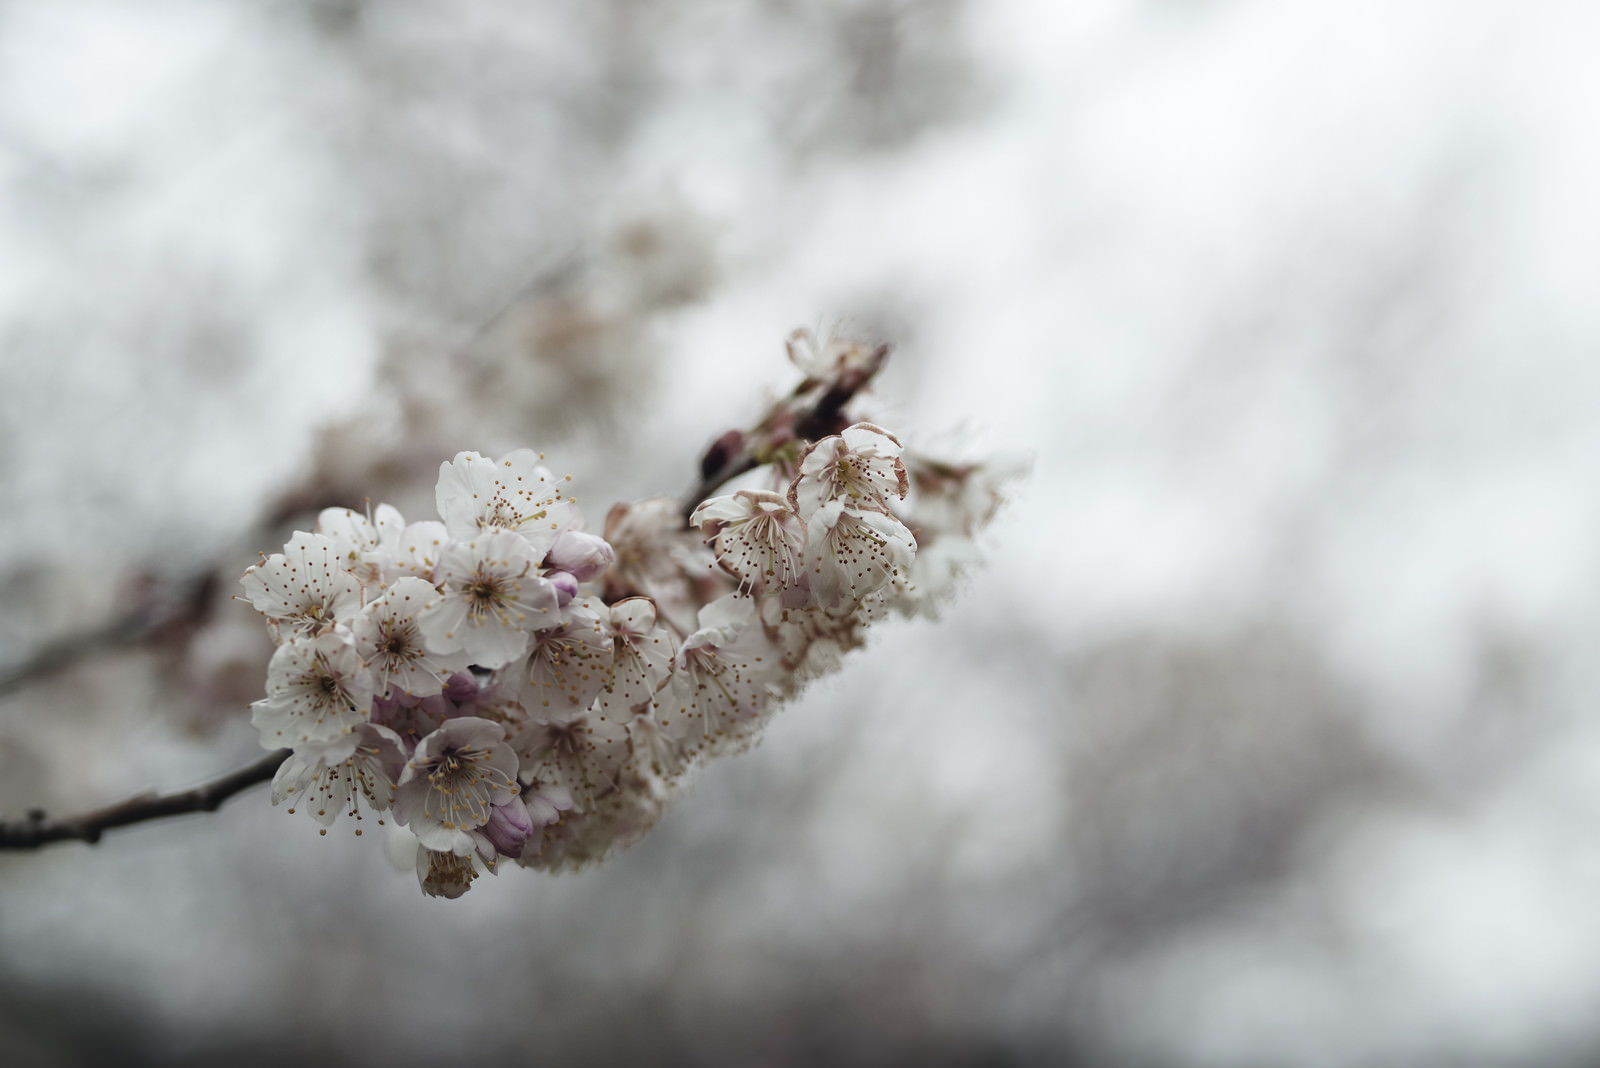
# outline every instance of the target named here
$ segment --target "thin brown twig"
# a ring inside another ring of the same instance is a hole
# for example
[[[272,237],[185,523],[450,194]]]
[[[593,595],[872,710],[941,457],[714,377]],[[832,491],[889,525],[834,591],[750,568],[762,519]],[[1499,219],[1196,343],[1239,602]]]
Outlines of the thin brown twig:
[[[223,802],[254,785],[270,781],[279,767],[290,755],[290,750],[279,750],[253,764],[186,791],[163,795],[145,794],[136,796],[109,806],[75,816],[51,820],[44,811],[36,809],[29,812],[25,820],[0,822],[0,850],[30,850],[52,842],[76,840],[92,844],[98,842],[105,830],[146,821],[189,813],[215,811]]]
[[[100,626],[48,642],[20,662],[0,667],[0,696],[8,695],[37,680],[51,676],[98,654],[155,643],[181,629],[198,627],[206,621],[225,566],[231,566],[236,560],[219,561],[165,587],[154,587],[121,616]],[[272,531],[306,512],[314,513],[339,502],[325,487],[316,487],[286,494],[258,525],[258,532]]]

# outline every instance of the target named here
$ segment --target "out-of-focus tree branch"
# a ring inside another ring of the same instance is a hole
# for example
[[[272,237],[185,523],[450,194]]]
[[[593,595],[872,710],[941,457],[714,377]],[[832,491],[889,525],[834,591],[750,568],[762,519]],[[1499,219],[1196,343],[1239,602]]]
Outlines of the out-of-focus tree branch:
[[[216,589],[217,574],[214,568],[188,580],[167,600],[157,594],[143,598],[120,617],[96,629],[71,635],[46,643],[23,661],[0,669],[0,697],[13,692],[33,680],[51,675],[91,656],[152,641],[179,627],[203,622]]]
[[[32,810],[23,821],[0,821],[0,850],[21,850],[34,849],[53,842],[75,840],[93,844],[109,829],[151,820],[190,813],[215,811],[223,802],[252,786],[271,780],[279,767],[290,756],[290,750],[280,750],[251,765],[189,790],[165,795],[143,794],[106,807],[71,817],[52,819],[42,810]]]

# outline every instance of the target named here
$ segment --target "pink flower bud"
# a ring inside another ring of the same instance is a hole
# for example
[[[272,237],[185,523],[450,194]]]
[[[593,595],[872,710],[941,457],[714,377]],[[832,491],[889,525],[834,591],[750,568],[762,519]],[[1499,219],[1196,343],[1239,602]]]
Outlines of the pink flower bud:
[[[597,535],[575,530],[566,530],[559,534],[544,561],[544,567],[570,573],[580,582],[599,578],[610,566],[614,559],[614,553],[609,543]]]
[[[520,856],[524,846],[536,829],[526,806],[518,797],[504,804],[494,806],[486,823],[479,831],[494,847],[499,854],[514,858]]]
[[[547,580],[556,590],[558,606],[563,608],[575,597],[578,591],[578,579],[570,573],[565,571],[553,571],[548,573]]]
[[[453,701],[459,704],[473,700],[478,696],[479,686],[475,677],[469,672],[457,672],[451,676],[443,688],[444,695]]]

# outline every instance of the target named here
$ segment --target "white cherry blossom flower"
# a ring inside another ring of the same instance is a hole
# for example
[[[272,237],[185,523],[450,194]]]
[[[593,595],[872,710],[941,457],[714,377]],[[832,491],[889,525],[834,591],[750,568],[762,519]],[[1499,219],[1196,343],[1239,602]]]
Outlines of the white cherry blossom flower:
[[[395,549],[395,566],[397,574],[419,578],[435,584],[438,562],[441,554],[452,540],[444,524],[436,521],[420,521],[406,526],[402,531]]]
[[[857,510],[888,511],[890,498],[903,499],[908,489],[908,474],[901,458],[900,442],[888,431],[869,423],[856,423],[837,435],[820,440],[808,450],[802,459],[799,472],[789,491],[789,501],[801,515],[809,517],[824,503],[838,498]]]
[[[830,383],[846,380],[870,378],[887,357],[889,347],[837,335],[825,335],[820,341],[809,329],[801,328],[792,332],[786,342],[786,349],[789,359],[810,380]]]
[[[418,845],[416,861],[416,869],[421,889],[427,896],[455,899],[465,894],[485,866],[476,854],[458,855],[448,852],[440,852]]]
[[[560,531],[579,525],[580,518],[572,499],[565,495],[568,479],[559,479],[541,464],[542,456],[530,449],[519,449],[496,461],[475,452],[460,452],[453,461],[442,463],[435,493],[439,512],[451,534],[460,538],[474,538],[484,531],[501,530],[516,532],[529,540],[540,559],[548,552]]]
[[[406,758],[398,738],[390,729],[363,722],[353,730],[354,749],[347,757],[329,757],[330,751],[313,746],[296,751],[278,770],[273,780],[272,799],[274,806],[288,799],[295,805],[288,811],[303,809],[326,828],[343,812],[360,821],[360,803],[363,798],[375,814],[389,809],[398,776]]]
[[[610,607],[610,630],[612,645],[610,675],[596,701],[609,716],[618,722],[627,722],[634,711],[648,704],[670,675],[674,649],[670,630],[660,622],[654,601],[643,597],[633,597],[619,601]]]
[[[693,734],[685,730],[669,733],[658,719],[656,701],[651,702],[636,710],[626,723],[631,757],[641,770],[646,771],[667,783],[673,782],[685,773],[692,763],[697,748]],[[686,726],[692,722],[682,717],[681,725]]]
[[[792,587],[804,571],[802,560],[806,526],[785,497],[773,492],[741,490],[727,496],[714,498],[701,504],[691,516],[691,522],[700,528],[702,536],[709,539],[720,566],[739,581],[741,591],[782,590]]]
[[[344,569],[356,577],[368,589],[382,586],[394,576],[397,565],[397,554],[405,525],[402,515],[391,505],[380,503],[370,517],[346,508],[333,507],[322,510],[318,516],[317,531],[332,541],[339,551]]]
[[[960,534],[935,536],[919,533],[918,549],[908,574],[906,588],[898,592],[894,606],[902,614],[937,619],[944,601],[952,595],[968,572],[983,559],[983,552],[971,538]]]
[[[707,606],[700,614],[702,627],[687,638],[677,654],[670,683],[657,700],[656,718],[662,729],[697,754],[739,748],[748,743],[764,720],[770,697],[769,682],[781,668],[777,652],[767,640],[749,599],[730,594]]]
[[[654,599],[662,617],[690,630],[700,603],[695,587],[714,567],[714,557],[699,537],[684,527],[679,502],[669,498],[654,498],[615,505],[607,515],[604,536],[615,552],[615,562],[606,577],[606,599],[613,602],[628,596],[643,595]]]
[[[351,619],[362,606],[361,583],[344,569],[340,546],[332,539],[318,534],[296,532],[281,554],[275,554],[247,569],[241,580],[247,600],[268,619],[282,640],[318,633],[333,624]]]
[[[907,454],[908,467],[914,491],[912,510],[915,520],[911,525],[941,536],[949,532],[969,537],[991,521],[1005,499],[1003,487],[1022,478],[1031,466],[1026,457],[1010,454],[979,462],[942,462],[918,455]]]
[[[886,585],[903,579],[915,555],[916,546],[911,532],[897,519],[882,511],[859,511],[848,506],[843,499],[834,499],[819,507],[808,522],[806,549],[810,578],[810,588],[818,604],[826,608],[857,603]]]
[[[628,776],[625,771],[623,782],[581,811],[575,808],[544,826],[539,834],[526,843],[517,863],[522,866],[548,871],[572,870],[599,861],[614,849],[631,845],[644,835],[658,819],[663,807],[663,795],[657,783],[639,776]]]
[[[493,808],[519,796],[517,755],[503,742],[504,730],[497,724],[473,716],[450,720],[422,740],[401,774],[391,806],[397,820],[405,824],[427,849],[464,856],[476,847],[471,832],[488,822]]]
[[[330,759],[344,757],[354,743],[352,731],[367,719],[374,692],[371,676],[347,636],[335,632],[315,638],[296,639],[278,648],[268,666],[267,697],[252,703],[252,723],[260,732],[263,746],[271,749],[317,743],[330,747]]]
[[[608,630],[609,610],[598,598],[576,598],[561,609],[562,623],[534,634],[532,648],[527,660],[527,679],[522,697],[523,706],[536,718],[585,709],[602,690],[610,678],[612,646]]]
[[[573,714],[555,714],[538,721],[531,734],[532,744],[521,756],[523,775],[533,781],[558,784],[567,788],[578,805],[586,807],[596,797],[618,787],[620,772],[630,755],[627,726],[613,721],[597,710],[591,709]]]
[[[419,614],[419,624],[430,648],[440,653],[465,651],[472,663],[493,669],[524,655],[531,631],[558,624],[562,619],[554,586],[536,573],[537,558],[526,540],[508,531],[483,532],[475,539],[445,546],[435,571],[442,586],[442,597]]]
[[[395,581],[382,596],[368,604],[352,624],[351,630],[356,649],[372,670],[377,691],[383,693],[395,688],[408,695],[425,696],[440,692],[446,678],[469,667],[470,659],[465,651],[439,652],[430,648],[424,639],[418,615],[442,601],[443,595],[427,582],[419,578],[405,577]]]
[[[837,671],[844,653],[863,646],[865,625],[855,608],[843,611],[830,611],[814,604],[796,608],[786,607],[774,598],[760,605],[764,631],[771,637],[778,649],[783,670],[777,682],[786,694],[796,692],[806,681]]]

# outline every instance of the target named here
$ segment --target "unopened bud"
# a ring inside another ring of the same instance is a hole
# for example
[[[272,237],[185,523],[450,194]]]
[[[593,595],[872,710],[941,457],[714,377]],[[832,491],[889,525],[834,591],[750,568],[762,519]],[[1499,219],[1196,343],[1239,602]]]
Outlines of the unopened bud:
[[[488,820],[480,831],[501,855],[515,858],[520,855],[527,840],[533,835],[535,828],[526,805],[517,797],[506,803],[493,806]]]
[[[450,676],[443,688],[444,695],[454,702],[461,703],[475,699],[479,692],[479,685],[475,677],[469,672],[458,672]]]
[[[702,478],[710,479],[721,473],[743,446],[743,434],[737,429],[727,431],[716,439],[703,456],[700,463]]]
[[[578,579],[570,573],[565,571],[552,571],[547,575],[547,579],[556,591],[558,606],[564,607],[576,596],[578,589]]]
[[[570,573],[580,582],[599,578],[611,565],[615,557],[613,549],[606,540],[596,535],[576,530],[567,530],[559,534],[544,561],[544,567]]]

